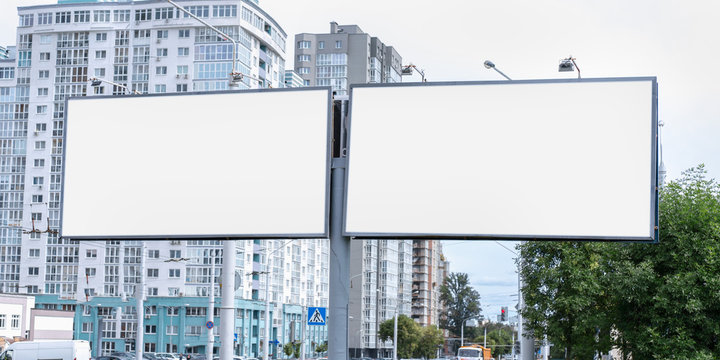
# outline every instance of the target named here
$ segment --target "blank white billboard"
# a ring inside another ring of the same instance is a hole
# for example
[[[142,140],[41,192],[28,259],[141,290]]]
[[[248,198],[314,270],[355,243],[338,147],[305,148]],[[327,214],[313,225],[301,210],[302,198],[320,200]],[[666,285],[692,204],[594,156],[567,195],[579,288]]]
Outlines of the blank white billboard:
[[[469,83],[408,84],[397,86],[354,86],[351,90],[351,99],[345,230],[346,235],[364,237],[392,237],[433,236],[450,238],[630,240],[655,241],[656,209],[656,78],[628,78],[573,81],[528,81]]]
[[[69,99],[67,106],[64,188],[61,221],[61,236],[68,238],[162,238],[289,237],[324,236],[328,233],[329,139],[330,96],[329,89],[316,88],[299,90],[241,91],[237,92],[154,96],[112,97]]]

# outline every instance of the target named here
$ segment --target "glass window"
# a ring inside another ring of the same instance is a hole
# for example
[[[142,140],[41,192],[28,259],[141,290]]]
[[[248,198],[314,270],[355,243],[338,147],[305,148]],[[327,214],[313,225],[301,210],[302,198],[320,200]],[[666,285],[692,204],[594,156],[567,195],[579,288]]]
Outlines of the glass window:
[[[311,42],[309,41],[299,41],[298,44],[298,49],[310,49],[311,45]]]
[[[335,48],[338,49],[342,48],[342,42],[341,40],[337,40],[335,43]]]
[[[318,49],[324,49],[325,47],[325,42],[323,41],[319,41],[318,44]]]

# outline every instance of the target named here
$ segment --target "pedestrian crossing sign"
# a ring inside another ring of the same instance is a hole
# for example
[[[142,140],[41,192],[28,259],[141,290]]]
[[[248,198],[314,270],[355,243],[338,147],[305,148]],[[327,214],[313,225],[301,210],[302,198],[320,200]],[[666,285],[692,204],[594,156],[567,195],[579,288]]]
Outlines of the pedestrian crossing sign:
[[[308,307],[308,320],[307,325],[326,325],[326,307]]]

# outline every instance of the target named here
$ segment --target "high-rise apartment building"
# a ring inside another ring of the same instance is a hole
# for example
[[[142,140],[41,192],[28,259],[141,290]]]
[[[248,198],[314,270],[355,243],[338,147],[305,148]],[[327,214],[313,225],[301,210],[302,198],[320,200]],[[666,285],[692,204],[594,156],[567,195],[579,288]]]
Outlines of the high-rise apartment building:
[[[295,50],[294,69],[302,78],[305,84],[309,86],[331,86],[336,95],[347,95],[351,83],[380,83],[401,82],[402,58],[394,47],[385,45],[380,39],[363,32],[358,25],[339,25],[334,22],[330,22],[330,33],[322,34],[312,34],[304,33],[295,35]]]
[[[443,284],[445,278],[449,267],[449,263],[445,258],[442,251],[442,242],[439,240],[425,239],[427,240],[413,240],[412,290],[412,318],[419,324],[423,326],[432,325],[439,325],[439,318],[440,314],[443,310],[443,306],[440,300],[440,288]]]
[[[412,240],[355,240],[351,243],[350,284],[350,301],[348,306],[349,318],[348,323],[349,345],[350,357],[355,358],[367,357],[376,358],[385,358],[392,357],[392,341],[382,341],[379,337],[379,327],[382,322],[393,318],[396,313],[409,316],[411,312],[412,280]]]
[[[56,4],[18,7],[17,49],[0,60],[0,292],[38,294],[41,307],[75,309],[77,325],[76,334],[97,342],[99,330],[103,338],[99,353],[135,348],[130,340],[134,326],[132,301],[126,304],[122,300],[135,295],[135,287],[145,275],[148,303],[166,307],[168,318],[147,318],[149,326],[181,326],[162,324],[185,310],[198,315],[198,299],[207,298],[213,277],[220,278],[222,244],[215,241],[148,241],[143,245],[137,241],[70,241],[59,237],[65,119],[65,100],[71,96],[120,95],[127,91],[106,82],[91,86],[91,77],[118,83],[140,93],[158,93],[227,90],[232,63],[232,44],[163,0],[131,1],[61,0]],[[303,306],[327,306],[328,285],[328,240],[260,241],[237,241],[238,299],[245,299],[249,316],[238,314],[236,328],[248,347],[237,352],[257,357],[264,326],[264,307],[255,303],[265,301],[265,288],[269,281],[273,340],[300,333],[289,324],[299,325]],[[237,71],[248,75],[239,88],[284,87],[286,33],[254,0],[175,0],[178,4],[237,40]],[[195,324],[190,324],[194,337],[165,336],[147,337],[144,346],[159,351],[178,348],[177,351],[201,351],[206,344]],[[316,344],[326,338],[325,327],[312,327],[310,333]],[[103,322],[107,328],[91,328],[98,317],[116,320]],[[215,280],[215,294],[219,299],[220,285]],[[145,268],[140,268],[140,256],[145,256]],[[161,108],[153,116],[163,116]]]

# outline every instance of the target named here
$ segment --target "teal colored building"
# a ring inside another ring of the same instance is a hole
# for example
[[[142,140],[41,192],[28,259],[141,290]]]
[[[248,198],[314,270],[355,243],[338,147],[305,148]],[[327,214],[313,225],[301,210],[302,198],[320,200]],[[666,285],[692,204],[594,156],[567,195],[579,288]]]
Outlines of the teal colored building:
[[[36,308],[75,311],[74,339],[87,340],[91,343],[92,355],[97,356],[114,352],[134,352],[137,323],[134,298],[124,301],[119,297],[94,297],[87,302],[61,299],[54,295],[37,295],[36,300]],[[144,339],[143,349],[147,352],[198,353],[204,354],[207,343],[207,320],[208,298],[202,297],[148,297],[145,302]],[[300,341],[302,334],[302,326],[306,325],[304,348],[308,357],[313,355],[314,347],[327,341],[327,326],[307,326],[303,306],[290,304],[283,304],[277,307],[282,313],[276,314],[271,310],[271,340],[278,340],[278,346],[271,346],[272,358],[285,358],[281,346],[293,340]],[[262,354],[265,323],[265,302],[256,300],[235,299],[235,329],[236,339],[234,343],[235,354],[259,358]],[[219,332],[222,321],[219,317],[220,298],[217,296],[214,319],[215,346],[214,353],[218,353],[220,345]]]

